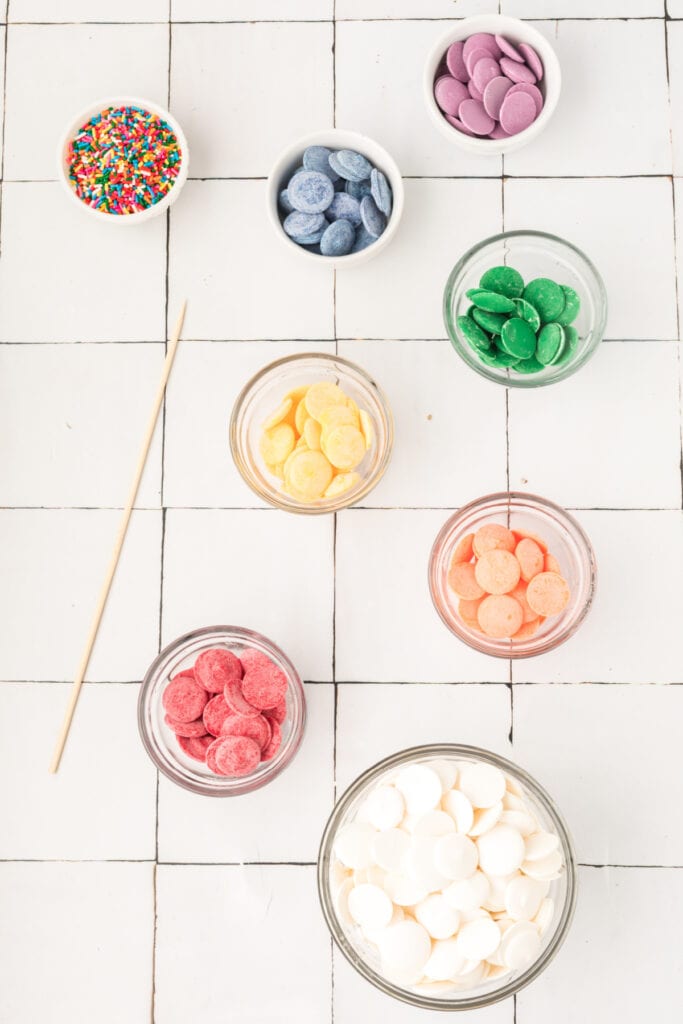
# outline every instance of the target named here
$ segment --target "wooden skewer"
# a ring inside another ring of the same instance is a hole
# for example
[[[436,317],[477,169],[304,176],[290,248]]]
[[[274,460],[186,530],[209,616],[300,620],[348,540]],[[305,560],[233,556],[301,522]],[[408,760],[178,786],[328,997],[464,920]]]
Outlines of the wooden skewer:
[[[137,495],[167,384],[176,353],[184,319],[186,303],[183,302],[172,336],[164,364],[161,379],[158,387],[142,444],[132,483],[120,523],[113,552],[109,563],[78,669],[72,685],[68,705],[49,768],[49,772],[54,774],[58,770],[80,692],[120,557],[130,519]]]

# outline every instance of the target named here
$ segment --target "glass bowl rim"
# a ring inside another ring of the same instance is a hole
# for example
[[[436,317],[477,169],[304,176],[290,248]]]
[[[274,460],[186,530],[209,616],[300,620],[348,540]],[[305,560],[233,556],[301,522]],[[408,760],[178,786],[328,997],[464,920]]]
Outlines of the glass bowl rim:
[[[443,1011],[461,1011],[488,1006],[514,995],[537,978],[554,959],[566,937],[575,913],[578,885],[577,859],[572,837],[563,815],[543,786],[525,770],[504,756],[474,745],[464,744],[436,743],[406,748],[376,762],[355,778],[336,801],[327,821],[320,841],[316,871],[318,895],[324,919],[334,943],[355,970],[382,992],[412,1006]],[[513,981],[479,996],[469,996],[458,1000],[438,999],[401,988],[376,973],[355,950],[338,921],[331,890],[325,876],[336,832],[349,806],[367,784],[387,770],[420,758],[446,756],[472,757],[494,765],[522,782],[541,804],[558,832],[565,860],[566,892],[560,918],[550,941],[537,959]]]
[[[566,380],[587,363],[595,353],[604,336],[607,321],[608,299],[604,281],[594,262],[576,245],[557,235],[547,232],[531,229],[520,229],[511,231],[504,231],[481,240],[467,250],[454,265],[448,276],[444,290],[442,304],[442,314],[448,337],[454,350],[465,363],[482,376],[499,385],[524,389],[547,386]],[[496,368],[490,367],[476,359],[470,348],[462,342],[456,332],[449,329],[451,300],[454,296],[455,283],[459,276],[464,273],[468,265],[486,246],[515,238],[529,238],[558,244],[569,250],[585,264],[596,283],[601,302],[598,318],[593,328],[591,341],[578,358],[569,362],[554,376],[539,381],[534,374],[514,377],[495,372]]]
[[[164,646],[151,663],[141,682],[137,705],[137,716],[138,730],[143,746],[155,767],[180,788],[199,795],[219,798],[237,796],[258,790],[282,773],[296,755],[303,740],[307,717],[305,692],[301,678],[293,663],[281,648],[262,633],[240,626],[219,624],[195,629],[181,635]],[[249,775],[234,779],[227,779],[221,788],[205,785],[199,778],[187,779],[176,774],[172,765],[159,755],[149,733],[145,719],[145,714],[152,690],[160,669],[172,653],[198,639],[223,634],[246,644],[254,641],[275,652],[287,669],[289,691],[292,695],[294,714],[291,732],[282,759],[275,758],[271,765],[254,784],[254,775]]]
[[[333,353],[321,352],[308,352],[288,354],[270,362],[257,371],[243,386],[233,404],[229,424],[229,441],[233,461],[244,482],[260,498],[273,507],[296,514],[307,515],[321,515],[333,513],[358,503],[381,481],[391,460],[394,440],[394,426],[392,410],[384,390],[366,370],[353,361]],[[328,498],[328,503],[322,506],[308,506],[289,498],[284,493],[279,497],[262,489],[252,476],[243,453],[238,434],[238,420],[248,399],[270,373],[280,367],[294,365],[308,360],[339,364],[353,377],[358,376],[364,385],[373,393],[384,418],[386,442],[375,470],[357,487],[350,490],[347,497],[344,491],[337,500]]]
[[[598,571],[594,548],[585,530],[575,517],[561,506],[546,498],[529,492],[511,491],[502,491],[492,493],[470,501],[451,514],[438,531],[430,550],[427,569],[429,590],[432,603],[441,620],[451,633],[472,649],[492,657],[514,660],[520,658],[536,657],[556,649],[576,632],[585,619],[592,606],[597,587]],[[446,539],[457,522],[465,519],[472,513],[497,504],[506,504],[511,509],[515,503],[534,510],[552,514],[570,526],[587,555],[590,572],[590,587],[586,600],[574,619],[549,643],[540,646],[537,651],[531,651],[509,649],[498,651],[492,650],[486,641],[482,641],[460,629],[456,620],[447,616],[436,595],[433,583],[439,562],[443,559]]]

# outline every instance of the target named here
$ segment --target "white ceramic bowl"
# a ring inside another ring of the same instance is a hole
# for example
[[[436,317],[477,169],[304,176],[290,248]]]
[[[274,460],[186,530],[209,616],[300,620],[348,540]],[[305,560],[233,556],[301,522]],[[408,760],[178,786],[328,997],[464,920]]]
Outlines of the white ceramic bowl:
[[[434,45],[426,61],[423,80],[423,88],[426,105],[434,123],[444,136],[463,149],[479,155],[500,155],[519,149],[539,136],[550,121],[558,102],[561,89],[561,69],[556,54],[545,37],[526,22],[506,16],[493,14],[471,17],[455,23]],[[453,43],[480,32],[502,35],[512,43],[527,43],[537,52],[543,62],[544,74],[538,86],[544,97],[544,106],[539,116],[527,129],[506,139],[496,140],[465,135],[447,122],[434,97],[434,83],[437,70],[449,46]]]
[[[353,267],[369,261],[388,245],[396,233],[402,215],[404,203],[404,190],[400,170],[388,152],[371,138],[355,132],[334,128],[317,131],[299,139],[287,147],[276,160],[267,180],[266,197],[268,216],[278,236],[291,252],[319,265],[337,268]],[[362,154],[387,177],[393,193],[393,207],[384,232],[375,242],[360,252],[338,257],[321,256],[299,245],[287,236],[282,225],[278,204],[279,193],[287,184],[292,173],[301,163],[304,150],[310,145],[321,145],[333,149],[352,149]]]
[[[189,149],[187,140],[179,123],[167,110],[144,98],[129,96],[117,96],[101,100],[90,105],[70,121],[60,139],[57,157],[58,178],[69,197],[82,210],[100,222],[129,226],[149,220],[161,214],[176,200],[188,176],[189,164]],[[81,127],[94,115],[111,107],[129,106],[129,105],[141,107],[167,122],[174,132],[180,146],[182,157],[180,170],[171,189],[159,202],[139,212],[125,215],[103,213],[89,206],[78,197],[69,180],[68,155],[68,146]]]

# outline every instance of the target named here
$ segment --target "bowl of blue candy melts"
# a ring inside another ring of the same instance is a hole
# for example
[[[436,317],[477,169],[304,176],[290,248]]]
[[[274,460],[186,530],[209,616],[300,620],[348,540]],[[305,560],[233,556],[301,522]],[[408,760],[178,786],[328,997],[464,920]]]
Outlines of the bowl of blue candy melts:
[[[395,234],[403,212],[404,192],[401,174],[393,158],[375,141],[358,133],[335,128],[316,132],[292,143],[277,159],[267,181],[267,204],[268,214],[277,234],[288,248],[309,261],[336,268],[349,267],[366,262],[387,246]]]

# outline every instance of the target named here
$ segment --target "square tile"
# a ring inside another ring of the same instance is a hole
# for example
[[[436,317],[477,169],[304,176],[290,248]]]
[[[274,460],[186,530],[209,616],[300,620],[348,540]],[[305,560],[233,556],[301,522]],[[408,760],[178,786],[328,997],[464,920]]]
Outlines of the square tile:
[[[168,0],[99,0],[95,5],[89,0],[9,0],[9,22],[16,22],[155,22],[163,22],[168,20]]]
[[[415,176],[436,175],[467,177],[497,176],[501,173],[500,157],[482,157],[470,155],[444,137],[432,121],[425,104],[422,81],[424,63],[433,45],[448,29],[449,23],[441,21],[402,21],[381,18],[377,21],[341,22],[337,25],[335,53],[336,85],[336,125],[353,129],[373,138],[384,147],[396,161],[403,175]]]
[[[252,14],[248,23],[230,24],[186,24],[173,26],[171,77],[171,105],[191,144],[191,173],[193,177],[266,177],[281,151],[298,138],[333,124],[333,79],[332,26],[328,23],[299,24],[283,22],[254,23]],[[286,102],[273,102],[285,87]],[[236,84],[249,82],[249,88],[236,88]]]
[[[445,341],[408,341],[358,340],[339,342],[339,354],[359,363],[374,377],[386,393],[394,417],[395,439],[391,463],[385,477],[362,503],[367,506],[450,507],[470,501],[473,495],[506,489],[506,419],[505,392],[476,377]],[[456,443],[457,438],[467,438],[466,443]]]
[[[428,19],[460,17],[468,17],[473,15],[490,13],[496,5],[489,0],[336,0],[336,15],[337,21],[348,19],[358,20],[367,19]]]
[[[683,179],[674,177],[673,181],[675,206],[675,230],[676,240],[675,244],[676,266],[676,272],[678,284],[678,329],[675,337],[680,338],[680,325],[682,321],[683,291]]]
[[[121,519],[121,511],[83,510],[5,510],[0,510],[0,578],[4,583],[0,595],[0,619],[3,623],[4,641],[0,650],[0,680],[73,680],[89,629]],[[140,679],[158,651],[161,530],[161,512],[138,510],[133,515],[86,678],[95,681],[115,682]]]
[[[0,449],[0,504],[10,506],[124,506],[165,354],[162,345],[0,345],[0,433],[8,440]],[[158,506],[160,502],[161,470],[161,429],[158,425],[137,499],[137,506]],[[125,415],[121,406],[125,394]]]
[[[276,338],[317,339],[334,337],[333,293],[334,271],[296,258],[276,236],[265,212],[265,181],[188,181],[181,200],[171,211],[169,281],[171,310],[177,308],[185,297],[189,301],[183,336],[198,339],[253,339]],[[197,224],[201,224],[201,245],[197,245]]]
[[[10,778],[21,763],[21,786],[6,786],[0,793],[0,816],[4,824],[0,839],[0,858],[67,860],[154,859],[155,853],[156,773],[137,736],[136,717],[138,685],[90,684],[82,689],[74,722],[57,777],[45,770],[60,729],[71,687],[62,684],[2,683],[0,687],[0,759],[5,777]]]
[[[683,130],[680,123],[683,116],[683,24],[676,22],[669,22],[667,26],[667,44],[670,87],[671,121],[671,131],[673,151],[673,166],[674,174],[683,175]],[[683,17],[683,2],[681,2],[681,17]]]
[[[0,80],[4,81],[5,57],[5,51],[6,29],[3,24],[0,28]],[[3,109],[0,115],[0,167],[2,166],[3,154],[3,145],[2,132],[5,113],[3,103]],[[4,10],[0,12],[0,16],[4,21]]]
[[[131,229],[100,225],[71,204],[58,183],[3,183],[0,278],[1,342],[162,341],[164,337],[165,265],[166,222],[162,216]]]
[[[683,820],[671,810],[683,803],[683,777],[672,767],[671,754],[683,744],[683,690],[679,687],[643,686],[574,686],[532,685],[514,687],[514,757],[547,788],[565,815],[577,844],[579,861],[598,864],[679,865],[683,862]]]
[[[356,1024],[359,1020],[366,1024],[376,1024],[387,1019],[393,1024],[434,1024],[435,1011],[411,1007],[386,995],[370,984],[352,968],[336,946],[333,950],[334,968],[334,1024]],[[512,998],[492,1006],[472,1011],[460,1011],[457,1015],[458,1024],[513,1024],[514,1018]]]
[[[356,778],[372,764],[403,749],[419,745],[443,742],[455,742],[477,745],[506,755],[510,753],[509,739],[511,706],[509,689],[506,685],[428,684],[369,684],[341,684],[338,690],[336,768],[337,795],[341,794]]]
[[[683,0],[666,0],[666,6],[669,17],[675,19],[679,19],[683,18]]]
[[[642,17],[664,17],[664,0],[501,0],[500,7],[503,14],[520,18],[541,18],[545,19],[558,18],[562,19],[571,18],[593,19],[598,18],[617,18],[621,19]]]
[[[170,0],[173,21],[210,21],[225,22],[245,20],[251,22],[271,20],[284,21],[321,21],[333,18],[334,0],[288,0],[285,7],[280,0]]]
[[[294,760],[285,772],[262,789],[234,800],[199,800],[161,776],[159,792],[159,860],[175,862],[239,862],[274,861],[316,862],[322,832],[333,803],[334,689],[331,684],[306,684],[307,720],[303,743]],[[299,799],[304,791],[306,800]]]
[[[446,331],[442,316],[442,299],[446,280],[454,265],[471,245],[502,230],[501,181],[467,180],[407,180],[405,184],[406,199],[403,217],[396,236],[388,247],[371,262],[355,270],[340,271],[337,275],[336,294],[337,333],[340,338],[446,338]]]
[[[574,507],[681,508],[679,384],[677,345],[665,342],[615,342],[601,345],[591,363],[558,387],[540,388],[527,392],[511,389],[509,399],[510,488],[546,495],[561,504]]]
[[[168,50],[168,25],[71,25],[11,25],[8,31],[6,99],[5,154],[4,175],[10,179],[56,179],[57,149],[61,134],[73,118],[98,99],[126,95],[143,97],[163,106],[167,105]],[[81,1],[80,7],[89,9],[94,6]]]
[[[156,1020],[160,1024],[184,1024],[200,1015],[202,1024],[225,1024],[227,1007],[234,1021],[264,1024],[329,1024],[331,1017],[331,944],[318,903],[314,866],[252,866],[234,867],[161,865],[157,873]],[[196,921],[200,913],[199,927],[188,927],[188,922]]]
[[[232,459],[228,439],[228,424],[234,403],[242,388],[252,376],[269,363],[290,354],[325,351],[334,355],[334,342],[237,342],[231,343],[187,342],[180,346],[167,394],[165,428],[164,504],[171,506],[198,507],[268,507],[244,482]]]
[[[654,1009],[661,1024],[674,1024],[683,1013],[682,974],[678,949],[678,923],[683,905],[683,872],[671,870],[581,868],[579,872],[579,896],[576,916],[563,949],[544,974],[517,996],[517,1021],[521,1024],[575,1024],[579,1021],[599,1021],[603,1024],[642,1024]],[[625,965],[638,963],[647,960],[647,971],[625,970]]]
[[[677,640],[683,615],[683,592],[678,583],[683,557],[683,518],[680,511],[583,511],[574,514],[586,531],[595,551],[598,572],[597,589],[594,606],[576,634],[558,649],[539,658],[513,661],[513,681],[548,682],[586,682],[654,683],[683,682],[683,673]],[[636,538],[648,538],[647,543],[638,543]]]
[[[55,1023],[91,1020],[95,1007],[98,1024],[149,1021],[151,1012],[154,914],[152,865],[135,863],[0,863],[0,889],[3,912],[0,916],[0,946],[3,950],[3,983],[0,987],[0,1019],[15,1024]]]
[[[462,643],[448,631],[432,605],[427,579],[428,558],[436,535],[448,516],[448,511],[380,510],[349,509],[337,515],[336,574],[336,678],[341,681],[414,682],[507,681],[508,661],[479,654]]]
[[[551,232],[579,246],[595,264],[605,283],[608,299],[607,338],[642,340],[673,339],[678,337],[675,291],[672,181],[662,178],[608,180],[507,180],[505,184],[505,230],[534,228]]]
[[[540,22],[536,26],[551,41],[561,65],[564,86],[555,115],[535,142],[505,157],[505,172],[513,175],[586,176],[656,174],[671,174],[672,164],[665,50],[665,29],[663,20],[593,20]],[[638,66],[638,75],[624,77],[620,71],[628,66]]]
[[[163,644],[195,627],[219,623],[230,623],[254,629],[268,636],[288,654],[304,680],[328,681],[332,679],[333,582],[333,516],[310,517],[290,515],[271,509],[250,511],[170,510],[166,518],[163,607]],[[300,585],[307,579],[311,585]]]

